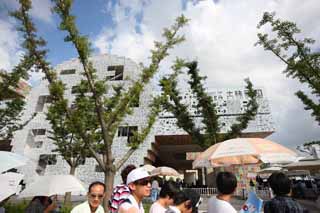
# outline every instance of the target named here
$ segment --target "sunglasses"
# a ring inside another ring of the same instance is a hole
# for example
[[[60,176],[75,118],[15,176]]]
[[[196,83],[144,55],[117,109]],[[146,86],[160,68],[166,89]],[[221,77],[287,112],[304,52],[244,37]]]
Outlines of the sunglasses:
[[[103,194],[90,194],[90,197],[94,199],[96,198],[101,199],[103,198]]]
[[[135,181],[135,184],[144,186],[149,184],[150,183],[151,185],[151,179],[141,179],[143,180],[139,180]]]

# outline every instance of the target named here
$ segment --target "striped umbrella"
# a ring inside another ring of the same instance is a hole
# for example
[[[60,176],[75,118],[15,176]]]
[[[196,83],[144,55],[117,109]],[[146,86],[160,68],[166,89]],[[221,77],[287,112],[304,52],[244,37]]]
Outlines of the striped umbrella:
[[[289,163],[297,161],[297,154],[291,150],[281,145],[276,143],[269,140],[258,138],[237,138],[218,143],[210,147],[199,155],[193,163],[193,168],[200,168],[207,167],[207,168],[246,164],[251,164],[260,162],[269,163]]]

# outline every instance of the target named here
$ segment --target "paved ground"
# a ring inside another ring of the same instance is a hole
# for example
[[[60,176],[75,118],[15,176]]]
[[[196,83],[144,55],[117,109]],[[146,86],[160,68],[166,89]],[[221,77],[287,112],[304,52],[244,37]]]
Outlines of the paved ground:
[[[315,201],[305,200],[298,200],[299,203],[307,209],[308,209],[310,213],[318,213],[320,212],[320,208],[317,208],[317,204]],[[240,199],[232,199],[231,203],[236,209],[238,212],[241,208],[241,207],[245,201]],[[203,201],[199,208],[199,212],[202,213],[206,213],[207,211],[207,206],[208,198],[203,198]]]

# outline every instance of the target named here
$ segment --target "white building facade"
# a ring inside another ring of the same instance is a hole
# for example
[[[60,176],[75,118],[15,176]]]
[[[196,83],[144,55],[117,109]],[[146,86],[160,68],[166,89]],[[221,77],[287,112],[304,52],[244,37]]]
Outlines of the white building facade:
[[[37,112],[36,117],[21,130],[16,132],[11,143],[13,152],[19,153],[24,155],[31,159],[29,164],[18,170],[25,174],[27,183],[34,180],[38,175],[69,174],[69,165],[56,153],[52,151],[55,149],[54,143],[48,138],[51,128],[49,123],[46,119],[47,108],[50,101],[47,80],[42,80],[40,84],[32,89],[28,97],[24,117],[27,118],[32,114]],[[177,127],[175,123],[175,119],[170,113],[162,112],[153,127],[147,138],[133,154],[124,165],[133,164],[137,166],[148,163],[156,165],[167,165],[171,162],[173,167],[181,170],[188,169],[191,164],[190,160],[185,159],[186,152],[195,152],[203,150],[191,143],[190,138],[185,132]],[[115,84],[122,84],[124,88],[128,88],[141,72],[138,65],[130,59],[123,57],[108,55],[100,55],[90,58],[97,72],[99,79],[109,79],[110,85]],[[140,96],[139,101],[133,110],[133,113],[124,119],[115,136],[112,148],[117,162],[126,152],[129,148],[127,147],[129,130],[136,129],[140,130],[147,124],[147,115],[149,112],[149,104],[156,91],[150,83]],[[248,100],[243,89],[227,89],[225,90],[213,90],[209,91],[217,105],[217,109],[220,116],[219,122],[221,126],[221,131],[225,133],[235,121],[236,117],[244,112]],[[254,121],[250,122],[248,127],[243,133],[249,137],[266,137],[274,132],[274,126],[268,102],[262,89],[258,89],[258,96],[259,107],[258,114]],[[65,95],[71,104],[75,97],[74,89],[83,77],[81,74],[83,70],[82,66],[76,58],[57,65],[56,70],[59,74],[59,78],[68,86]],[[76,169],[76,176],[86,184],[99,180],[104,180],[104,175],[100,170],[96,161],[92,158],[88,158]],[[190,112],[192,113],[197,121],[201,121],[201,117],[197,115],[197,110],[193,107],[197,104],[190,91],[183,92],[183,100],[189,107]],[[114,183],[121,182],[118,174]]]

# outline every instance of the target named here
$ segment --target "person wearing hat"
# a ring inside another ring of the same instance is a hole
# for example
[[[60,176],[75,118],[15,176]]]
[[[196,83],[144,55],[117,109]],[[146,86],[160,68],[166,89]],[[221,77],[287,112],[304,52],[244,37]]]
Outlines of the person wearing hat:
[[[189,189],[184,189],[184,190],[177,193],[174,197],[173,205],[168,208],[165,212],[166,213],[196,213],[198,212],[198,208],[201,203],[201,198],[199,194],[195,190]]]
[[[149,196],[151,191],[151,177],[147,171],[146,171],[142,168],[138,168],[133,170],[128,174],[127,180],[127,184],[131,192],[131,194],[126,201],[125,201],[120,205],[119,209],[119,213],[144,213],[144,209],[142,203],[143,198]]]

